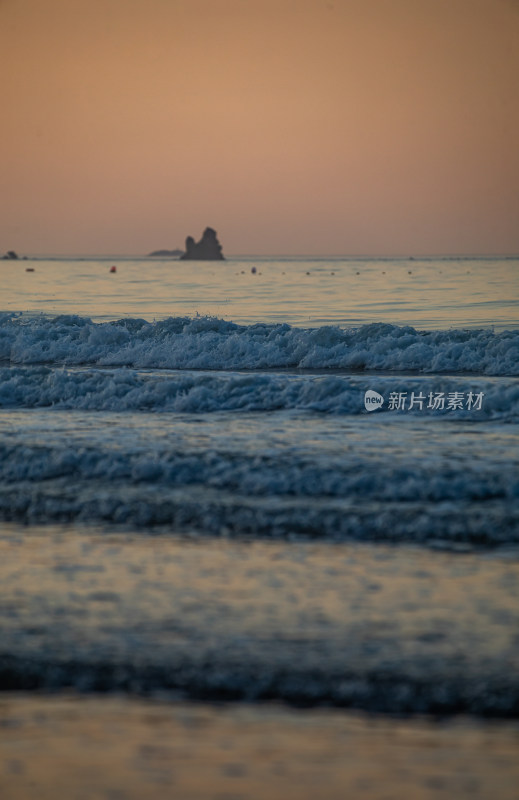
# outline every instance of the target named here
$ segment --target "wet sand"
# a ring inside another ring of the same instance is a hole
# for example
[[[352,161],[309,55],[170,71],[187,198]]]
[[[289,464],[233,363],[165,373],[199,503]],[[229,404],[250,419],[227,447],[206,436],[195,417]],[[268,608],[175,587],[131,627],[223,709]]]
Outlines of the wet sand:
[[[117,697],[8,694],[0,695],[0,795],[3,800],[77,800],[128,800],[173,797],[183,800],[291,800],[338,800],[364,798],[372,800],[427,800],[431,798],[492,798],[496,800],[515,800],[519,783],[519,725],[462,718],[441,722],[424,719],[397,719],[333,710],[295,710],[280,706],[173,704]]]

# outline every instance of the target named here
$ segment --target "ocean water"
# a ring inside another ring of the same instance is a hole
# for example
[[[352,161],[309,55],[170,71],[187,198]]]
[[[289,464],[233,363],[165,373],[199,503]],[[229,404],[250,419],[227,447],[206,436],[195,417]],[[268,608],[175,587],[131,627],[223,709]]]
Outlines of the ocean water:
[[[0,646],[1,688],[103,691],[194,701],[280,702],[311,708],[322,705],[371,713],[466,715],[470,725],[519,716],[519,259],[507,258],[352,259],[236,258],[220,263],[124,258],[59,258],[0,263],[0,517],[2,640]]]

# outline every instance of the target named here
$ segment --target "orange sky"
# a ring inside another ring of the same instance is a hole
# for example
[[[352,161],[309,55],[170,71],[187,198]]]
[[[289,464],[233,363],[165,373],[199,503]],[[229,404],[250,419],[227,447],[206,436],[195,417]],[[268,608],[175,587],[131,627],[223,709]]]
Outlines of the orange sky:
[[[519,253],[519,2],[515,0],[0,0],[0,154],[0,252],[11,248],[23,253],[144,253],[157,248],[182,246],[187,233],[198,238],[206,224],[217,228],[225,253],[351,254]]]

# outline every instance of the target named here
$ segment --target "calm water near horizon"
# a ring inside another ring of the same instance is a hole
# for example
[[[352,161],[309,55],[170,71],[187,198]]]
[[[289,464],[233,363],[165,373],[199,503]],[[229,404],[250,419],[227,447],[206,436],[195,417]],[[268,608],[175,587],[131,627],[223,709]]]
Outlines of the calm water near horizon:
[[[519,699],[519,259],[446,259],[234,258],[222,263],[112,258],[0,261],[0,689],[53,689],[54,698],[0,696],[4,717],[22,720],[3,752],[5,776],[36,731],[47,740],[47,712],[71,759],[79,764],[85,735],[98,742],[117,725],[126,732],[117,754],[126,763],[129,749],[148,748],[141,796],[156,796],[150,788],[155,777],[187,787],[185,796],[247,796],[247,777],[254,773],[274,798],[282,773],[300,796],[345,797],[384,798],[387,781],[405,798],[435,797],[440,789],[455,797],[513,797],[518,778],[515,758]],[[202,733],[188,746],[201,748],[215,775],[210,794],[191,785],[193,770],[172,771],[173,750],[160,763],[151,718],[160,720],[165,749],[196,729]],[[266,775],[264,749],[276,730],[279,773]],[[26,770],[58,770],[50,748],[45,762],[27,758]],[[230,757],[223,757],[214,742],[226,742]],[[301,772],[301,752],[308,753],[308,773]],[[212,701],[242,703],[232,707],[207,706]],[[379,766],[378,779],[369,781],[374,758]],[[85,693],[82,701],[64,694],[72,689]]]
[[[350,326],[380,321],[432,330],[441,328],[491,326],[501,329],[519,326],[519,258],[465,258],[367,259],[262,257],[232,258],[224,262],[186,262],[177,260],[122,258],[42,259],[0,262],[2,282],[1,310],[51,314],[73,313],[99,320],[128,316],[142,317],[148,320],[177,316],[212,315],[243,324],[262,322],[307,326],[331,324]],[[109,274],[110,265],[117,265],[117,274]],[[25,273],[27,267],[33,268],[35,273]]]

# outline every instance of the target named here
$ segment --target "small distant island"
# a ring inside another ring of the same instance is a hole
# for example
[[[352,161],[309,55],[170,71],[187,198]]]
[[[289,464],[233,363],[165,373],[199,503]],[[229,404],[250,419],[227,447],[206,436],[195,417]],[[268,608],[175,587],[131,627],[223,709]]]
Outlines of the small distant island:
[[[225,260],[222,251],[222,247],[219,242],[217,236],[216,231],[210,227],[206,227],[200,241],[197,243],[191,235],[186,238],[186,247],[185,252],[181,257],[182,260]]]
[[[184,251],[180,249],[166,250],[168,249],[157,250],[152,252],[148,254],[148,257],[180,257],[183,255]]]
[[[178,249],[163,249],[152,251],[147,257],[178,258],[182,260],[225,260],[222,251],[222,247],[218,240],[216,231],[210,227],[206,227],[200,240],[197,243],[192,236],[187,236],[185,251]]]
[[[10,250],[2,257],[4,261],[5,260],[18,260],[19,258],[18,254],[14,251]]]

